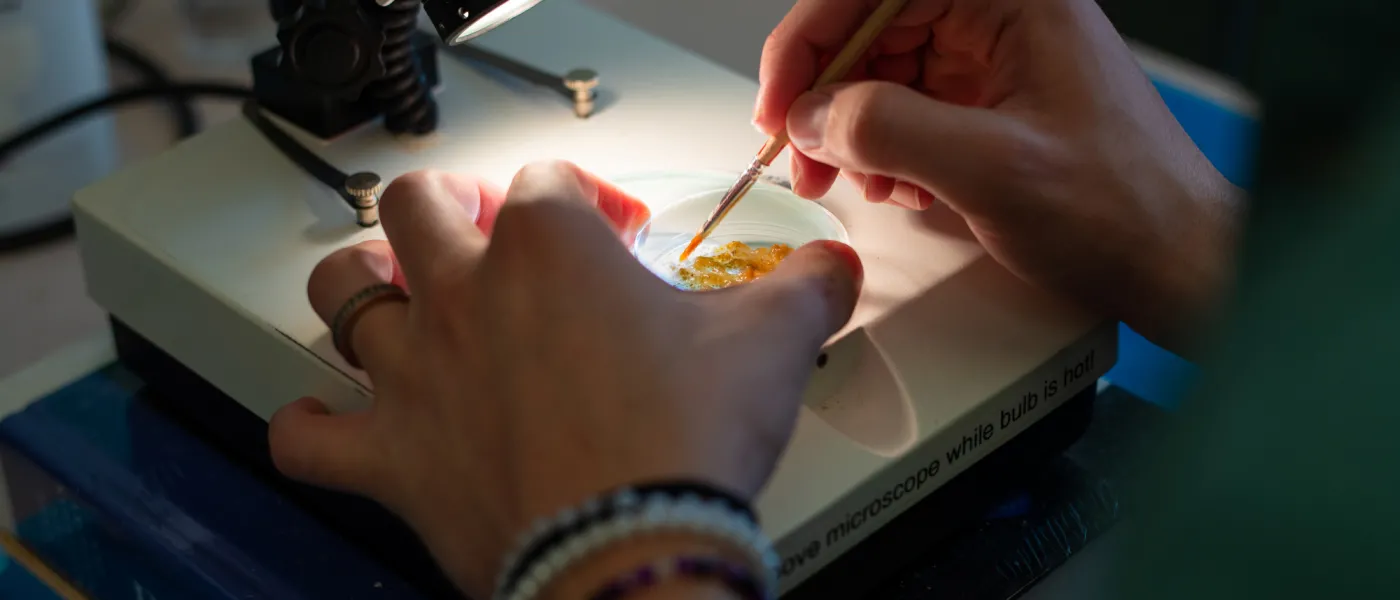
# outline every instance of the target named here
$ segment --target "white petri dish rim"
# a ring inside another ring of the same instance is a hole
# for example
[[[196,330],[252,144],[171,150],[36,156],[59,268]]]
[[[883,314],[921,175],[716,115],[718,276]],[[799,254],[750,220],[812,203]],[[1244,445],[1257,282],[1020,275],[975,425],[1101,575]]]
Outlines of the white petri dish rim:
[[[849,243],[848,233],[840,221],[820,204],[800,197],[783,187],[760,182],[735,207],[695,252],[693,256],[703,256],[724,245],[736,240],[756,249],[781,243],[796,248],[814,241],[831,240]],[[656,275],[676,286],[675,271],[682,265],[679,256],[704,221],[713,211],[738,174],[693,174],[683,177],[685,183],[670,189],[681,193],[690,192],[684,196],[642,198],[654,207],[652,218],[640,231],[631,247],[634,255]],[[705,184],[718,185],[707,189],[698,187]],[[666,188],[663,181],[657,181],[658,188]]]

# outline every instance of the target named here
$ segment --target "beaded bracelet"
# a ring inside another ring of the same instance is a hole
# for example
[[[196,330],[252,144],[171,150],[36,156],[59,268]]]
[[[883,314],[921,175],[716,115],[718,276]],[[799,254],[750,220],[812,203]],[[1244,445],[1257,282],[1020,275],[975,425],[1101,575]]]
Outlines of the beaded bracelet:
[[[494,598],[498,600],[529,600],[555,577],[587,556],[619,540],[635,536],[665,531],[676,531],[697,534],[731,545],[748,557],[754,572],[765,574],[764,589],[775,587],[776,555],[745,504],[705,486],[672,484],[620,489],[612,494],[591,499],[580,506],[563,511],[551,519],[542,519],[520,539],[515,551],[509,555],[498,578]]]
[[[752,572],[742,566],[715,557],[699,556],[684,556],[644,566],[629,574],[618,578],[608,583],[592,596],[589,600],[622,600],[628,596],[668,581],[681,578],[707,580],[713,580],[721,584],[744,600],[768,600],[764,589]]]
[[[638,486],[622,488],[611,493],[591,498],[578,507],[563,510],[551,519],[540,519],[534,522],[532,528],[518,539],[516,547],[507,558],[497,581],[498,596],[503,589],[513,587],[529,564],[572,535],[596,522],[610,519],[617,513],[635,509],[641,498],[662,495],[678,498],[696,498],[709,502],[717,502],[757,524],[756,517],[748,504],[733,494],[708,484],[686,481],[664,481]]]

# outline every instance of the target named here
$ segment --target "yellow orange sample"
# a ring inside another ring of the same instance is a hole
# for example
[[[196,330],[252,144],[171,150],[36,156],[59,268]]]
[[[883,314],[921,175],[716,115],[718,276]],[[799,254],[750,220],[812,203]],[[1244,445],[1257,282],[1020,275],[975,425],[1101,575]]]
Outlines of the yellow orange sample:
[[[732,241],[710,253],[696,257],[691,264],[677,269],[676,279],[679,286],[693,290],[716,290],[755,280],[773,271],[794,250],[791,246],[780,244],[756,248],[739,241]]]

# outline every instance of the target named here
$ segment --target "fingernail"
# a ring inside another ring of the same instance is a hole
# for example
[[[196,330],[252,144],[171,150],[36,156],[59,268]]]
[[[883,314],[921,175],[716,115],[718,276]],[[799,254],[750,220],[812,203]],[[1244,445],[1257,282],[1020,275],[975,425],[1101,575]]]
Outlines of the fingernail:
[[[800,150],[807,151],[822,148],[826,126],[832,100],[830,95],[820,92],[809,92],[800,97],[793,103],[788,116],[788,132],[791,142]]]
[[[481,211],[481,192],[477,181],[463,177],[445,176],[440,177],[439,182],[459,203],[464,209],[470,219],[474,223],[479,219]]]
[[[863,263],[854,248],[844,243],[832,240],[825,240],[820,243],[826,250],[842,258],[846,263],[852,275],[857,289],[863,287],[864,271]]]
[[[934,199],[931,195],[916,186],[914,189],[914,202],[916,205],[915,210],[925,210],[932,207]]]
[[[373,274],[377,281],[385,283],[393,282],[395,270],[393,258],[386,253],[360,247],[355,253],[355,260],[369,272]]]
[[[914,210],[921,210],[916,199],[910,199],[905,196],[893,194],[885,202],[891,204],[904,208]]]

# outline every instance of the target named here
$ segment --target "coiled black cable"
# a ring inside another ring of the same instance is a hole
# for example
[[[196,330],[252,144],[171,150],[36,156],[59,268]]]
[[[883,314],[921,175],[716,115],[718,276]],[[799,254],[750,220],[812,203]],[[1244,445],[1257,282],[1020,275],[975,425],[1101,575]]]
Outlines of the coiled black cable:
[[[438,108],[426,81],[426,77],[413,51],[413,35],[416,29],[421,0],[398,0],[385,7],[378,7],[385,32],[385,40],[382,53],[386,74],[369,87],[369,92],[376,101],[384,117],[384,125],[391,133],[427,134],[436,130],[438,123]]]

